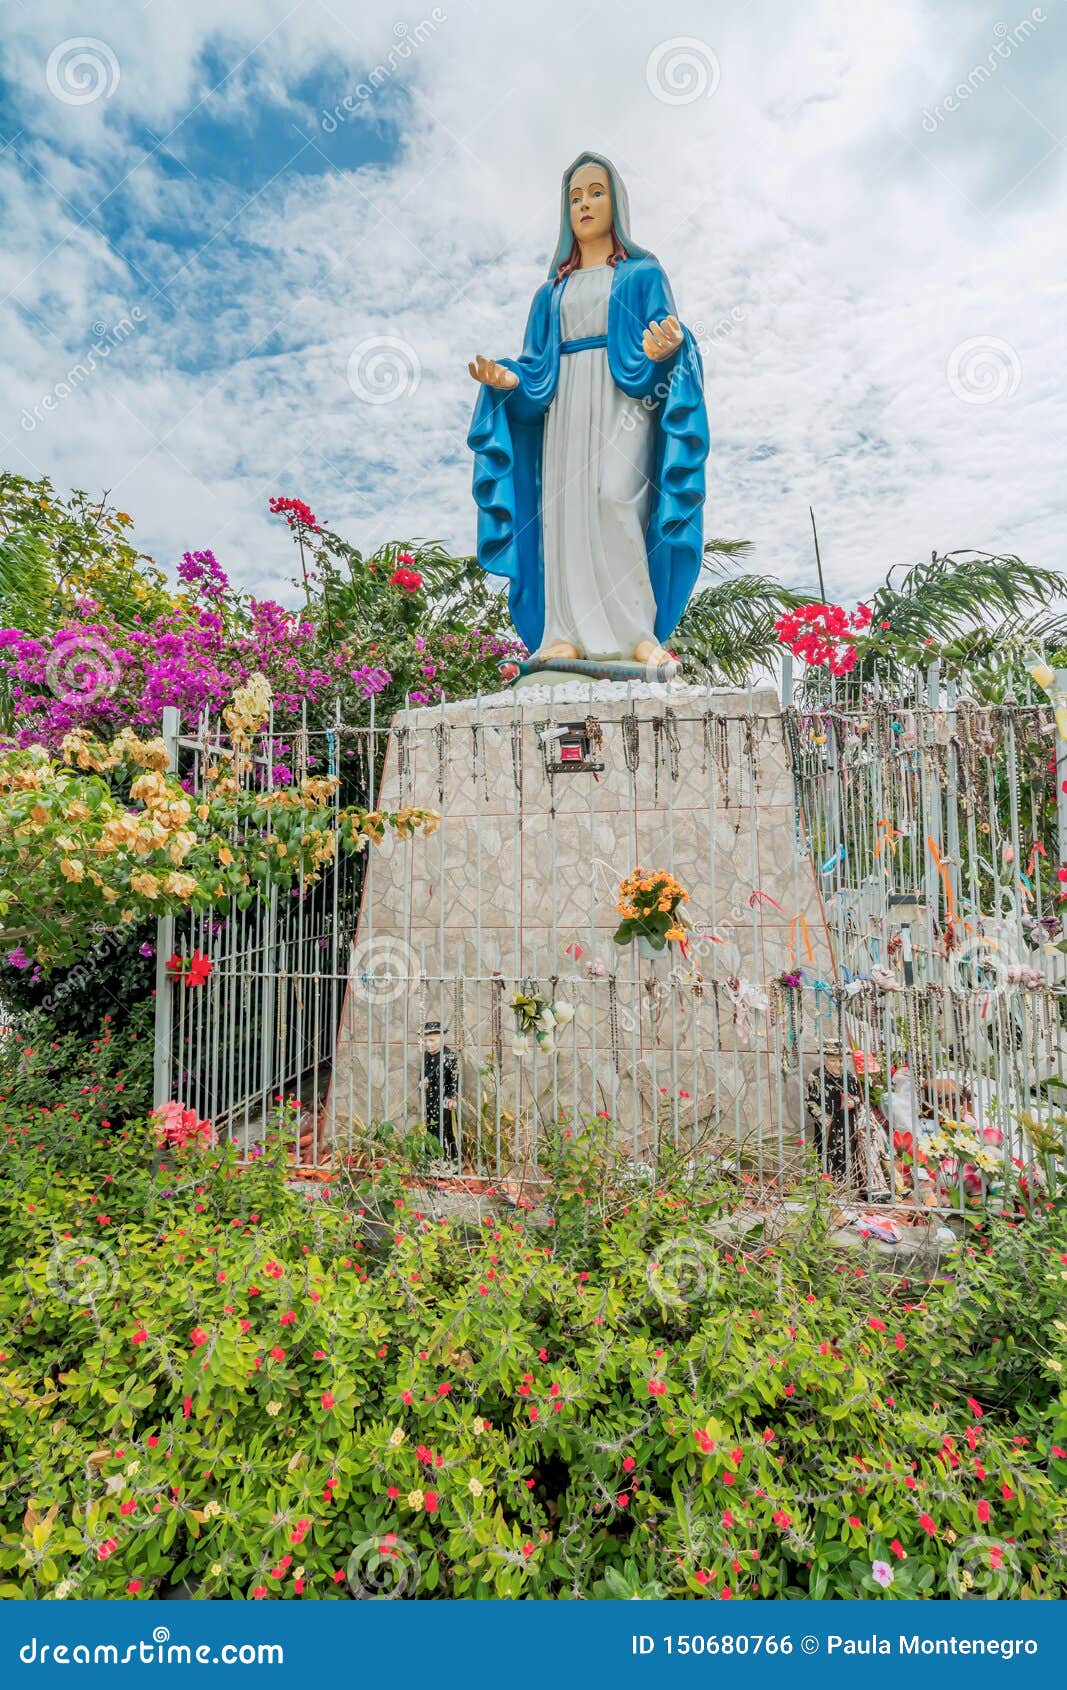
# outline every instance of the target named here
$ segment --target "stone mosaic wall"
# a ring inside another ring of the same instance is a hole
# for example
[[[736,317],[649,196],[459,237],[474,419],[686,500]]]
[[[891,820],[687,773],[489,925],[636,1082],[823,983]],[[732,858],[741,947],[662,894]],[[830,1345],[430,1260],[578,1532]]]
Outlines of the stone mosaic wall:
[[[461,1120],[465,1160],[485,1166],[526,1160],[538,1133],[561,1110],[609,1112],[642,1156],[664,1132],[727,1155],[783,1154],[799,1128],[804,1064],[784,1018],[751,1007],[750,999],[797,960],[827,977],[832,966],[816,876],[801,846],[783,720],[774,693],[705,692],[663,687],[642,698],[525,704],[518,693],[502,708],[472,703],[412,712],[395,723],[380,799],[384,808],[411,801],[442,813],[438,834],[405,846],[388,839],[372,860],[355,945],[328,1107],[334,1132],[367,1120],[419,1120],[423,1019],[441,1019],[463,1066]],[[648,959],[613,945],[618,881],[636,865],[669,869],[689,891],[694,940],[691,957]],[[554,1056],[520,1059],[511,1053],[510,995],[524,980],[574,1005]],[[546,772],[545,745],[555,757],[559,744],[543,731],[590,716],[597,771]]]

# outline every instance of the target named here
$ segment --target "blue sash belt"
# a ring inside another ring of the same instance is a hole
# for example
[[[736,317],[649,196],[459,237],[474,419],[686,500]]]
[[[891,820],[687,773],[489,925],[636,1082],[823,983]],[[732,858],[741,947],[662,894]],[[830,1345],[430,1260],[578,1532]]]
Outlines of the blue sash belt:
[[[589,349],[606,349],[608,342],[608,338],[606,334],[563,340],[560,344],[560,354],[567,354],[575,353]]]

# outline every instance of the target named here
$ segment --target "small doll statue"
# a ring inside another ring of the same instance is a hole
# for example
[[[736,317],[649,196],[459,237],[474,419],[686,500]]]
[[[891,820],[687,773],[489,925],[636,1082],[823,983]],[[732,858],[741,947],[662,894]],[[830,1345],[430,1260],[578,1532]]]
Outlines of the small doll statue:
[[[478,560],[486,571],[508,579],[511,617],[523,643],[540,659],[635,660],[648,666],[673,663],[664,646],[692,594],[702,564],[705,467],[709,444],[700,353],[690,332],[679,323],[666,276],[655,257],[631,238],[626,190],[610,162],[586,151],[563,177],[560,234],[548,277],[534,298],[519,359],[475,359],[468,368],[481,387],[467,441],[475,456],[474,495],[479,509]]]
[[[439,1021],[430,1020],[423,1026],[423,1075],[421,1083],[426,1130],[436,1147],[451,1160],[458,1160],[456,1125],[459,1085],[459,1059],[456,1051],[443,1042],[443,1030]]]

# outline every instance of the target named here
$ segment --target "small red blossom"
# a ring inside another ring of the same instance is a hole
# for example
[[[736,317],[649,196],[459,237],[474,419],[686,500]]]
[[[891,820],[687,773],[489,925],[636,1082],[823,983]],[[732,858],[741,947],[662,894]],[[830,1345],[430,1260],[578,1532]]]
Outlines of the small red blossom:
[[[292,530],[305,527],[318,532],[320,525],[307,504],[297,498],[273,497],[268,501],[271,514],[282,514]]]
[[[418,572],[405,567],[399,567],[393,571],[389,578],[390,584],[394,585],[411,595],[420,588],[423,582],[423,578]]]

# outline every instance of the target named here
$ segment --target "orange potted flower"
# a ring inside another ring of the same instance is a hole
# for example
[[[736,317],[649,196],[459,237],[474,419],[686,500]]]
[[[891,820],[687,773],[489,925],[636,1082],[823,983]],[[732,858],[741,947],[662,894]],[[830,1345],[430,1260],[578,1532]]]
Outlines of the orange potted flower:
[[[617,910],[622,919],[614,935],[614,942],[621,947],[636,940],[641,955],[648,956],[663,952],[668,944],[679,941],[685,955],[686,943],[686,922],[680,907],[690,895],[667,870],[645,871],[639,867],[621,882]]]

